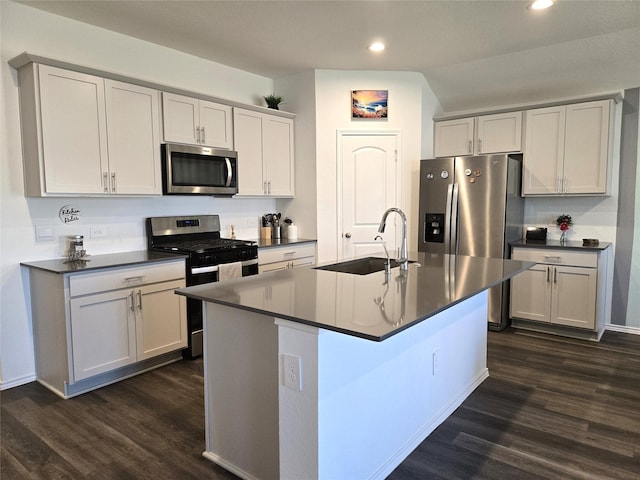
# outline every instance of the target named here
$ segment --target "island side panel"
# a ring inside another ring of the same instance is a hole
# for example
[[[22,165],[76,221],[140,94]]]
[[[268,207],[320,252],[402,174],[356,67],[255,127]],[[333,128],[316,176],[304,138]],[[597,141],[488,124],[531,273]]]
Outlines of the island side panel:
[[[282,479],[304,479],[345,478],[383,479],[441,423],[447,418],[488,375],[486,364],[487,320],[487,293],[483,292],[382,342],[376,342],[324,330],[306,332],[286,322],[279,321],[280,354],[294,352],[301,357],[302,391],[298,392],[280,385],[280,470]],[[304,418],[289,414],[293,411],[304,412]],[[317,465],[313,459],[313,453],[317,451]]]
[[[205,302],[204,344],[206,439],[206,450],[202,455],[244,479],[279,479],[278,444],[278,333],[273,318],[242,310]]]

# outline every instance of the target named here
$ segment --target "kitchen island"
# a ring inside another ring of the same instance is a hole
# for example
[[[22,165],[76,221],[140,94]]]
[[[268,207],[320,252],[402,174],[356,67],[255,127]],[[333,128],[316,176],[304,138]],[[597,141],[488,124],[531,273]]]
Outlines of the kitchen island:
[[[285,270],[226,282],[194,286],[176,292],[205,302],[205,378],[206,450],[203,455],[245,479],[346,479],[385,478],[404,458],[462,403],[467,396],[486,378],[487,289],[532,266],[531,262],[446,255],[416,254],[406,272],[394,267],[388,276],[384,271],[358,275],[314,268]]]

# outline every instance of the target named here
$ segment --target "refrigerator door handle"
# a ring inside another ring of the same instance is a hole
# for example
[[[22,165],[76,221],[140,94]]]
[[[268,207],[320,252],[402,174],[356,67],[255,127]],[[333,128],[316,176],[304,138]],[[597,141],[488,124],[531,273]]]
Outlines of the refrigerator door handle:
[[[444,247],[446,253],[454,254],[458,253],[458,184],[455,183],[449,186],[449,190],[447,193],[447,207],[449,210],[447,217],[449,224],[449,231],[445,232],[449,245]]]
[[[451,239],[450,254],[457,254],[458,250],[458,242],[457,238],[458,234],[458,204],[459,188],[457,183],[454,183],[452,191],[451,214],[450,225],[451,223]]]
[[[447,254],[451,253],[451,214],[453,191],[453,184],[449,184],[447,188],[447,194],[445,210],[444,237],[444,253]]]

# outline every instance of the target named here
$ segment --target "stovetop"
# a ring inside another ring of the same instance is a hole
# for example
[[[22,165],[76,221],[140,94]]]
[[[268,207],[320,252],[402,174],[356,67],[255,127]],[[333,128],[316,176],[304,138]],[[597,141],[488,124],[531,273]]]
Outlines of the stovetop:
[[[179,253],[189,255],[191,265],[217,264],[257,258],[257,246],[255,242],[220,237],[220,223],[218,215],[195,215],[193,216],[167,217],[158,217],[148,218],[146,222],[148,246],[149,249]]]
[[[231,250],[254,246],[255,242],[223,238],[213,238],[211,239],[206,239],[171,241],[164,243],[154,244],[152,248],[154,249],[174,251],[181,253],[205,253],[217,250]]]

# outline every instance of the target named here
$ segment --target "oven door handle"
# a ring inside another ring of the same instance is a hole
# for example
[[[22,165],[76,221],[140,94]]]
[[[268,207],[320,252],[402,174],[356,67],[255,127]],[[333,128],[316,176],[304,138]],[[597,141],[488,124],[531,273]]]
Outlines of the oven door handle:
[[[218,265],[213,265],[215,266],[200,267],[196,267],[191,269],[191,274],[194,275],[208,273],[215,272],[219,269]]]
[[[194,275],[208,273],[215,272],[219,270],[219,265],[212,265],[214,266],[197,267],[191,268],[191,274]],[[253,265],[258,263],[258,259],[252,259],[250,260],[242,261],[242,266],[248,266]]]
[[[230,160],[227,156],[225,159],[226,162],[227,174],[226,188],[231,186],[232,178],[232,168]]]

